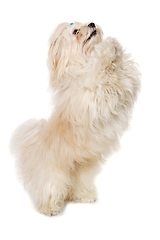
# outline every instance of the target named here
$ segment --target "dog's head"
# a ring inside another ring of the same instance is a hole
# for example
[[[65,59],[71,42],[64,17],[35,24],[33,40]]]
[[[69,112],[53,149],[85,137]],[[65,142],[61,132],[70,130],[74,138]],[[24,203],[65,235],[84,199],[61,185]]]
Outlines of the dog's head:
[[[102,41],[102,35],[103,35],[102,31],[99,26],[93,23],[94,22],[87,24],[76,23],[78,22],[70,24],[68,23],[63,23],[59,25],[51,36],[50,41],[49,53],[48,60],[48,65],[52,78],[58,74],[61,76],[63,75],[65,70],[71,66],[75,66],[78,62],[81,64],[93,55],[95,47],[95,45]]]

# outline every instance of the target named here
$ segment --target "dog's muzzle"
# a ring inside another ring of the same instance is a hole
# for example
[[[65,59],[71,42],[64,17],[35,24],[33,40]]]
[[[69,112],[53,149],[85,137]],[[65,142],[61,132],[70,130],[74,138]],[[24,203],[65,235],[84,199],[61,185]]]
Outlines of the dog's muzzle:
[[[93,28],[93,32],[91,34],[88,39],[89,41],[93,36],[97,35],[97,32],[95,28],[96,28],[96,27],[95,23],[91,22],[88,26],[88,27]],[[94,31],[94,29],[95,29],[95,30]]]

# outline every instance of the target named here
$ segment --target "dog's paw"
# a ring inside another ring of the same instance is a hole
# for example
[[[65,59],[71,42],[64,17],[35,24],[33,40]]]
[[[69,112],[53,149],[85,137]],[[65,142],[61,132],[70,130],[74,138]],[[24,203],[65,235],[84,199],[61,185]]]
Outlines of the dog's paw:
[[[96,192],[94,191],[84,191],[86,192],[81,192],[75,193],[72,197],[72,201],[81,203],[94,203],[97,199]]]
[[[52,209],[43,209],[39,210],[39,212],[47,216],[51,216],[49,217],[54,216],[55,216],[59,214],[61,211],[60,210],[56,210],[56,211]]]
[[[101,68],[104,69],[113,69],[115,66],[115,62],[119,61],[121,59],[123,51],[121,46],[119,42],[114,38],[108,37],[103,42],[96,46],[97,53],[101,64]]]
[[[97,201],[97,198],[83,197],[79,198],[78,198],[74,200],[74,202],[79,203],[93,203]]]
[[[50,205],[52,206],[48,205],[49,206],[39,208],[39,212],[48,216],[55,216],[62,212],[63,207],[61,204],[61,207],[59,203],[58,205],[54,204]]]

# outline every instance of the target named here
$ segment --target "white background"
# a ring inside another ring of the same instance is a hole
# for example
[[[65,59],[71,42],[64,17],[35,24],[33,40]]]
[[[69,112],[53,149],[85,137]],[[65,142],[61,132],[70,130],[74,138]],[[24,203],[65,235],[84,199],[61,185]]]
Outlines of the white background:
[[[160,240],[160,134],[160,43],[159,26],[160,22],[158,1],[139,1],[116,0],[104,1],[100,0],[94,1],[86,1],[37,0],[17,1],[1,0],[0,7],[0,108],[1,112],[0,137],[1,144],[0,153],[0,214],[1,222],[0,239],[7,239],[70,239],[78,239],[135,240]],[[99,196],[98,202],[94,204],[79,204],[69,203],[62,214],[52,218],[41,215],[35,211],[27,194],[19,183],[15,171],[13,157],[9,154],[8,145],[12,131],[22,122],[30,118],[46,118],[50,112],[49,102],[50,98],[48,90],[48,71],[46,65],[48,46],[48,39],[53,29],[61,22],[74,22],[72,21],[87,22],[95,22],[101,26],[106,36],[116,37],[120,42],[132,55],[139,64],[142,76],[142,89],[134,111],[130,129],[123,137],[121,143],[121,150],[111,158],[105,165],[102,172],[98,177],[96,182]]]

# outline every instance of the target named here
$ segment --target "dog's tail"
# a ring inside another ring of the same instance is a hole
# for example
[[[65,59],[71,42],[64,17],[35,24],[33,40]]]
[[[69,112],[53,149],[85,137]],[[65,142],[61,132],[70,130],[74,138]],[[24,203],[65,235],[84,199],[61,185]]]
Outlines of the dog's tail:
[[[46,124],[47,121],[43,119],[39,120],[33,119],[31,119],[21,124],[13,133],[10,144],[10,150],[11,152],[16,158],[20,155],[24,148],[26,148],[34,144],[38,141],[40,133]]]
[[[42,149],[41,148],[41,136],[42,136],[46,126],[47,125],[47,121],[43,119],[39,120],[33,119],[31,119],[21,124],[13,133],[10,144],[10,150],[11,152],[17,160],[17,162],[16,163],[20,166],[17,166],[19,171],[20,175],[26,178],[29,178],[26,176],[27,177],[23,176],[26,175],[23,171],[26,169],[25,171],[29,174],[31,173],[33,168],[34,168],[35,159],[35,155],[39,155]],[[26,180],[27,182],[27,179],[23,179],[24,181]]]

